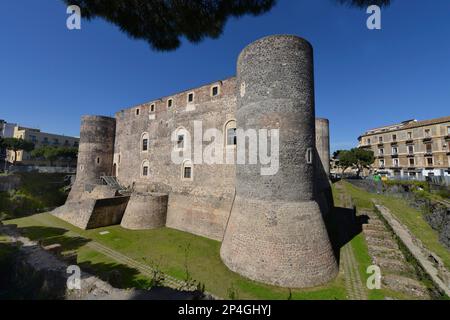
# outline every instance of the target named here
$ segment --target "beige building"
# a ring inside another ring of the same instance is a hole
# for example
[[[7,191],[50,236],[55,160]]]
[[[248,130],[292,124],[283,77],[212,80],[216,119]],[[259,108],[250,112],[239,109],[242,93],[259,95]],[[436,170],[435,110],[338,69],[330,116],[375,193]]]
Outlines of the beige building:
[[[78,148],[79,138],[42,132],[38,129],[22,127],[17,125],[14,128],[13,137],[26,140],[34,143],[36,149],[43,146],[68,147],[74,147]],[[51,164],[44,159],[38,159],[31,157],[30,153],[18,150],[17,155],[16,164],[27,165],[47,166]],[[14,152],[8,150],[7,155],[7,162],[14,163]],[[67,166],[67,163],[56,162],[52,164],[56,166],[62,165]]]
[[[373,129],[366,132],[358,138],[360,148],[366,148],[372,150],[375,156],[375,162],[373,166],[373,171],[391,176],[407,176],[411,177],[436,176],[450,176],[450,116],[440,118],[422,121],[410,120],[397,124]]]

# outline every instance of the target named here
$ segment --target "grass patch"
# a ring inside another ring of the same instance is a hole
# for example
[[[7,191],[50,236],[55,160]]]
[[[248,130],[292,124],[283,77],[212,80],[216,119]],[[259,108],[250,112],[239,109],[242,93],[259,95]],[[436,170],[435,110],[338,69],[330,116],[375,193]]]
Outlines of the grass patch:
[[[376,199],[383,205],[389,209],[393,215],[409,229],[412,234],[422,241],[423,244],[430,250],[436,253],[442,260],[447,269],[450,269],[450,253],[448,249],[439,242],[439,234],[424,220],[423,213],[409,206],[405,200],[388,196],[369,193],[347,182],[343,182],[347,191],[350,193],[356,204],[361,203],[367,206],[370,199]]]
[[[222,262],[219,254],[220,242],[197,236],[188,233],[167,228],[142,231],[132,231],[116,226],[84,231],[48,214],[38,215],[6,221],[7,224],[16,224],[25,235],[36,240],[42,240],[45,244],[56,243],[61,243],[65,251],[78,253],[78,263],[104,278],[108,276],[112,270],[117,269],[122,273],[122,286],[141,287],[147,285],[149,279],[145,277],[136,270],[119,269],[127,266],[117,265],[107,257],[86,246],[89,241],[93,240],[130,257],[138,261],[152,266],[157,265],[160,270],[167,274],[182,280],[188,277],[205,285],[206,290],[223,298],[237,297],[241,299],[306,299],[346,299],[346,292],[342,274],[326,286],[301,290],[292,290],[261,284],[244,278],[228,269]],[[80,235],[83,239],[67,239],[66,231],[73,231]],[[100,235],[100,231],[110,231],[105,235]]]

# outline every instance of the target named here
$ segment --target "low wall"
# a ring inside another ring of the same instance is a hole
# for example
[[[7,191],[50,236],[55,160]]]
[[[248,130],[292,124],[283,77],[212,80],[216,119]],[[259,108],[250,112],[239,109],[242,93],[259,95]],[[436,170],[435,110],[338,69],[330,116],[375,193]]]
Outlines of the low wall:
[[[169,197],[167,219],[166,227],[188,232],[215,240],[222,241],[232,204],[232,198],[207,197],[176,193],[171,193]]]
[[[50,173],[65,173],[72,174],[76,172],[76,167],[58,167],[38,166],[10,166],[8,169],[9,172],[29,172]]]
[[[122,196],[124,197],[119,197],[103,199],[99,199],[95,201],[94,209],[87,224],[86,229],[91,229],[113,225],[120,224],[129,200],[129,196]]]
[[[78,201],[65,202],[67,203],[65,205],[54,210],[52,214],[59,218],[68,222],[82,229],[90,229],[120,224],[128,202],[129,198],[128,196],[125,197],[118,197],[102,199],[85,199]]]
[[[137,230],[154,229],[166,226],[168,196],[167,194],[147,193],[133,193],[131,196],[125,211],[121,224],[122,227],[133,230]]]

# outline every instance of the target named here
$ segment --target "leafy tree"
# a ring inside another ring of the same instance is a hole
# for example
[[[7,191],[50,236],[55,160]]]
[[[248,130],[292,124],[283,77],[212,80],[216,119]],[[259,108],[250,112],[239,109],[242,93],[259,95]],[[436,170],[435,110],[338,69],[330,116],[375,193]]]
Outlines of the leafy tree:
[[[206,38],[218,38],[222,33],[227,20],[231,17],[238,17],[249,14],[257,16],[267,12],[275,6],[277,0],[62,0],[68,5],[76,5],[80,7],[82,17],[89,20],[98,17],[116,25],[132,38],[146,40],[153,49],[163,51],[175,50],[180,46],[182,37],[193,43],[198,43]],[[363,8],[373,4],[381,6],[390,5],[391,0],[334,0],[338,3],[345,5]]]
[[[33,143],[20,138],[3,138],[3,143],[7,150],[13,151],[14,153],[14,157],[13,164],[16,164],[17,156],[17,152],[20,151],[29,152],[33,150],[35,145]]]
[[[366,8],[371,5],[377,5],[381,7],[390,5],[392,1],[390,0],[337,0],[338,3],[350,6],[362,8]]]
[[[348,168],[353,166],[356,161],[355,154],[350,150],[341,150],[339,153],[338,157],[339,161],[339,168],[340,166],[342,170],[342,174],[344,174],[345,170]]]
[[[370,167],[373,163],[375,159],[373,151],[365,149],[358,148],[354,148],[350,150],[339,150],[334,152],[333,156],[339,160],[339,166],[342,170],[342,175],[348,167],[357,167],[357,176],[359,177],[361,171],[365,168]]]
[[[353,153],[356,160],[354,164],[353,165],[357,167],[357,176],[359,177],[360,173],[364,168],[368,168],[374,163],[375,159],[373,151],[361,148],[355,148],[350,151]]]
[[[175,50],[181,45],[180,37],[185,37],[189,42],[198,43],[207,37],[212,38],[218,38],[222,33],[227,20],[231,17],[238,17],[248,14],[257,16],[270,10],[275,4],[277,0],[153,0],[62,0],[68,5],[76,5],[80,7],[82,17],[88,19],[99,17],[118,26],[123,32],[127,33],[130,37],[147,41],[153,49],[162,51]]]

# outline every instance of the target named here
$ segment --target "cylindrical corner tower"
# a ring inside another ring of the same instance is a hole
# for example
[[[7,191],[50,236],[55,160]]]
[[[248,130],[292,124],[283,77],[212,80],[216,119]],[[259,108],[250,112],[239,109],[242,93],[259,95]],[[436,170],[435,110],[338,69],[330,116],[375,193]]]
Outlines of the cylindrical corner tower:
[[[221,257],[225,264],[233,271],[254,280],[285,287],[310,287],[323,284],[335,277],[338,270],[337,264],[319,206],[315,199],[315,177],[314,173],[315,127],[313,63],[312,47],[308,42],[295,36],[282,35],[263,38],[245,48],[239,57],[237,71],[237,127],[244,130],[279,129],[279,170],[273,175],[261,175],[261,167],[267,167],[260,164],[238,164],[236,170],[236,196],[221,248]],[[247,152],[250,147],[246,144]]]
[[[322,118],[316,118],[316,146],[318,154],[322,164],[323,169],[328,177],[330,173],[330,147],[329,124],[329,120]]]
[[[102,116],[83,116],[81,123],[79,150],[77,164],[77,170],[75,184],[69,196],[69,200],[77,196],[79,192],[85,190],[86,186],[97,184],[101,176],[111,176],[112,174],[115,135],[116,119]]]

